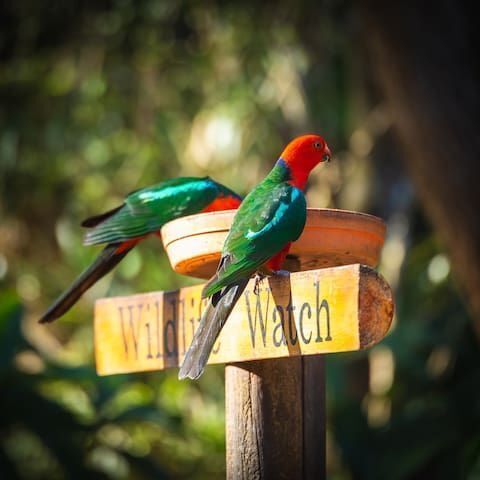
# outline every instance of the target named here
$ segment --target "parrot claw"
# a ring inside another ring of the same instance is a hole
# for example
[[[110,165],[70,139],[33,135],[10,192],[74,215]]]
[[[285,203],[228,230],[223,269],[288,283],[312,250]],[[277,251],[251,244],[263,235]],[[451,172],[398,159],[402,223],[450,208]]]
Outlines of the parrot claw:
[[[291,272],[287,270],[277,270],[273,272],[275,273],[273,274],[284,277],[289,277]]]
[[[254,282],[255,282],[253,291],[256,296],[258,296],[260,292],[260,284],[266,276],[266,275],[263,274],[259,272],[257,272],[254,276]]]

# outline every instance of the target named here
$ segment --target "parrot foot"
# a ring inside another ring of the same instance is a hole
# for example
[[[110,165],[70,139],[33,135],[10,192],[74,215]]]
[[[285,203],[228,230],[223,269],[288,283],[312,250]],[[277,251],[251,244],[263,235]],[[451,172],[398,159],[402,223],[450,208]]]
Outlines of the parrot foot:
[[[274,270],[274,275],[276,275],[284,277],[289,277],[291,273],[290,271],[286,270],[276,270],[275,272]]]
[[[260,292],[260,283],[268,276],[262,273],[258,272],[254,275],[254,282],[255,282],[253,291],[256,296],[258,296]]]

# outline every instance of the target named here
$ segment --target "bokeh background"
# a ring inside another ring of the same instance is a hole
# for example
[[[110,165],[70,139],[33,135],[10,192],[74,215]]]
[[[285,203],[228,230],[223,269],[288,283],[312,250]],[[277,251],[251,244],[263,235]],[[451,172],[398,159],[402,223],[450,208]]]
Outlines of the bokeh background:
[[[178,175],[209,175],[244,194],[266,174],[286,142],[300,132],[322,132],[334,152],[333,162],[314,171],[307,196],[311,206],[345,208],[378,214],[388,222],[388,235],[379,269],[394,288],[397,306],[393,329],[383,343],[366,352],[328,356],[328,479],[480,479],[480,224],[479,213],[478,57],[474,52],[475,15],[464,2],[388,2],[333,0],[318,2],[198,2],[149,0],[53,1],[17,0],[0,4],[0,477],[7,479],[212,479],[225,477],[223,368],[212,366],[198,382],[177,382],[175,372],[96,377],[92,349],[92,309],[95,298],[178,287],[192,282],[171,272],[158,239],[151,239],[127,256],[115,272],[86,294],[74,310],[52,326],[38,326],[37,317],[98,251],[82,247],[81,219],[116,206],[129,191]]]

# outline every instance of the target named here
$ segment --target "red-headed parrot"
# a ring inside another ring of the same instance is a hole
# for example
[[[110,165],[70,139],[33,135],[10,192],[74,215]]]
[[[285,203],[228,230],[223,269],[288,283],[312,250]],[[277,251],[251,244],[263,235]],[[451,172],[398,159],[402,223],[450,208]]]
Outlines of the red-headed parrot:
[[[324,139],[317,135],[305,135],[295,139],[288,144],[268,176],[249,193],[236,213],[231,228],[223,246],[222,255],[216,273],[205,286],[201,297],[210,299],[179,372],[179,380],[188,377],[192,379],[198,378],[202,373],[214,344],[226,320],[245,288],[251,276],[257,272],[274,272],[279,270],[289,250],[291,243],[299,238],[304,228],[306,220],[306,201],[303,193],[310,171],[321,162],[329,161],[331,153]]]
[[[124,204],[105,213],[89,218],[81,225],[92,229],[85,234],[84,245],[107,244],[92,264],[82,272],[67,290],[55,301],[41,318],[40,323],[50,322],[66,313],[92,285],[109,272],[143,239],[153,233],[159,234],[159,230],[165,223],[180,217],[202,212],[235,209],[240,205],[242,198],[226,187],[207,177],[203,178],[184,177],[173,179],[133,192],[125,198]]]

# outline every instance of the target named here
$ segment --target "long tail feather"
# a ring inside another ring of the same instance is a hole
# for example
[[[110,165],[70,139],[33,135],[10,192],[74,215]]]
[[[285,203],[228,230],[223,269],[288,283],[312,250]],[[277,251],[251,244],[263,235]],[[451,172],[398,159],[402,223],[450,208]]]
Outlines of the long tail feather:
[[[78,276],[67,290],[59,296],[40,319],[38,323],[44,323],[51,322],[60,317],[68,311],[91,286],[108,273],[124,258],[134,245],[125,248],[119,252],[118,251],[121,244],[111,244],[106,246],[92,264],[88,267]]]
[[[202,374],[216,340],[228,317],[247,285],[249,278],[233,283],[226,287],[220,292],[213,295],[203,315],[179,372],[178,377],[180,379],[188,378],[195,379]]]
[[[126,205],[124,204],[121,205],[101,214],[90,217],[81,222],[81,226],[84,227],[88,228],[92,228],[96,226],[112,216],[120,210]]]

